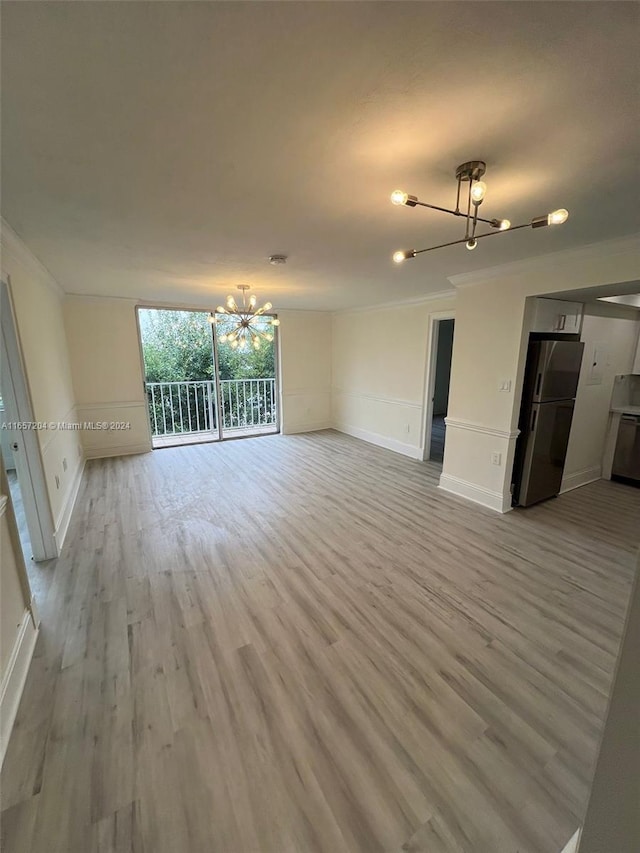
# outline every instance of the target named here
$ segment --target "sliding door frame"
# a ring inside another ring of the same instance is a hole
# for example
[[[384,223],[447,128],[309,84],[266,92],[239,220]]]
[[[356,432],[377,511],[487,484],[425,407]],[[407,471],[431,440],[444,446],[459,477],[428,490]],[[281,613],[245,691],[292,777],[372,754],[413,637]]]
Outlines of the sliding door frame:
[[[216,400],[217,430],[210,430],[212,438],[202,442],[233,440],[279,434],[282,427],[282,406],[280,372],[281,368],[280,357],[280,349],[279,326],[272,327],[274,338],[273,342],[274,350],[274,397],[277,411],[275,428],[268,433],[257,433],[253,435],[237,436],[224,436],[224,413],[221,386],[221,381],[219,376],[218,343],[216,323],[210,323],[212,352],[214,372],[213,382],[215,386]],[[199,313],[215,316],[218,312],[213,309],[202,308],[185,305],[149,303],[139,302],[135,307],[144,402],[146,410],[150,444],[152,449],[158,449],[153,447],[153,432],[149,413],[146,376],[139,311],[144,310],[173,311]],[[272,312],[261,315],[267,318],[271,317],[278,318],[277,313]],[[213,437],[217,431],[217,437]]]

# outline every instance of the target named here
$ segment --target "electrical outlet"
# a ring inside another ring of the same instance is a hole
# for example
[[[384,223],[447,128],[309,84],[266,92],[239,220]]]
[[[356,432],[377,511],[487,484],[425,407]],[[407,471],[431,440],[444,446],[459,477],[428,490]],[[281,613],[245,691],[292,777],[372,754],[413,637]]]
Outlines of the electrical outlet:
[[[511,380],[509,379],[503,379],[501,382],[499,390],[503,392],[510,392],[511,388]]]
[[[58,476],[59,475],[55,475],[56,488],[59,489],[60,485],[60,480]]]
[[[67,471],[67,459],[65,458],[63,458],[62,462],[63,470],[66,471]]]
[[[491,457],[491,461],[493,465],[500,466],[501,464],[501,453],[497,452],[492,452]]]

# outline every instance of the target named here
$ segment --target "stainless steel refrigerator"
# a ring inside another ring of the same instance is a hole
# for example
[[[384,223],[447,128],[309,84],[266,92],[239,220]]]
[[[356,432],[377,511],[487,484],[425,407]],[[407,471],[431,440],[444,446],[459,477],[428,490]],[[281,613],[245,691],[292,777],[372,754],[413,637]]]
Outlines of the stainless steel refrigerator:
[[[561,484],[583,354],[584,343],[574,340],[532,340],[529,344],[519,425],[520,433],[516,450],[513,490],[514,502],[521,506],[527,506],[557,495]]]

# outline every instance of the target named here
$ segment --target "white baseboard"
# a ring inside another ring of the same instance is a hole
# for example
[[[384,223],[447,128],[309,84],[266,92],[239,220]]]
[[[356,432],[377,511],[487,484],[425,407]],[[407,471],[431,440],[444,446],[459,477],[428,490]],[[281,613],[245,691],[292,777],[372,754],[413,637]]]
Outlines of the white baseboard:
[[[25,610],[0,688],[0,766],[2,765],[22,694],[38,634],[38,630],[35,625],[29,610]]]
[[[581,829],[578,829],[560,853],[577,853]]]
[[[562,493],[575,489],[601,479],[602,475],[602,471],[601,466],[593,466],[578,471],[572,474],[563,476],[560,491]]]
[[[83,458],[77,470],[72,484],[59,522],[54,534],[57,548],[59,554],[61,552],[67,533],[72,513],[77,497],[81,483],[85,465],[85,459]]]
[[[422,448],[399,441],[377,433],[342,423],[335,423],[332,428],[367,442],[418,460],[422,460],[423,452]]]
[[[94,459],[109,458],[117,456],[121,456],[141,454],[151,452],[153,448],[148,442],[143,444],[116,446],[104,448],[97,448],[85,449],[85,459]]]
[[[438,488],[481,505],[498,512],[505,513],[512,509],[511,502],[511,496],[504,496],[502,493],[493,491],[461,479],[454,476],[442,473],[440,479]]]
[[[283,425],[281,432],[284,435],[288,435],[330,429],[332,428],[332,424],[327,421],[323,421],[319,422],[303,422],[291,425],[291,424]]]

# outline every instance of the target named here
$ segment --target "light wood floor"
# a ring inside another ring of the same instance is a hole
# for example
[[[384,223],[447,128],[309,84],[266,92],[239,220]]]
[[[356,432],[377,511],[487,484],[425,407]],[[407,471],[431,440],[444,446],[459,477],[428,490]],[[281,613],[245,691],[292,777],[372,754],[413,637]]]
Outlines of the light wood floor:
[[[5,853],[323,853],[556,853],[569,840],[583,815],[634,566],[640,514],[640,490],[602,481],[538,506],[500,516],[436,490],[438,469],[331,432],[185,447],[89,464],[65,551],[41,588],[42,631],[2,774]]]

